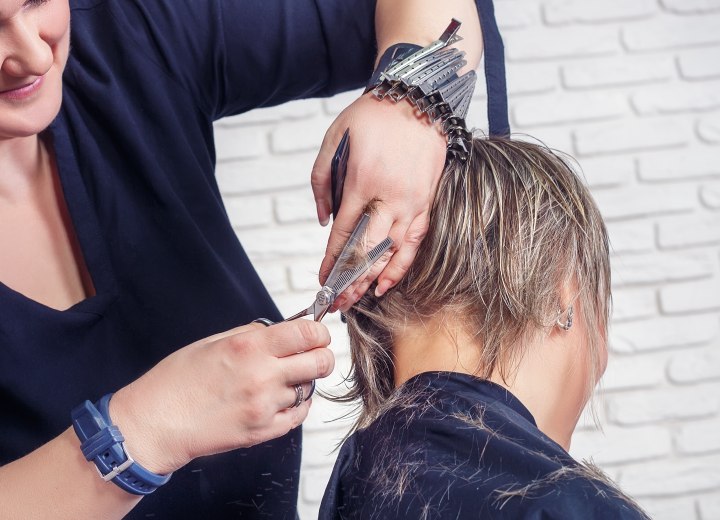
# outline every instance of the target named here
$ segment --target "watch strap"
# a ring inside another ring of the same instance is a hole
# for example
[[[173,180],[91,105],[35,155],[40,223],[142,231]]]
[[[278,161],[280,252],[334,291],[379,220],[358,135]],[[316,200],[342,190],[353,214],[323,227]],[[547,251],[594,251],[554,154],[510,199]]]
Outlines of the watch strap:
[[[109,416],[109,404],[112,394],[102,397],[96,405],[87,400],[72,410],[72,422],[74,430],[81,442],[81,450],[86,460],[93,462],[104,481],[111,481],[129,493],[140,495],[145,495],[153,492],[160,486],[169,481],[171,474],[161,475],[151,472],[132,459],[124,445],[124,437],[117,426],[113,424]]]

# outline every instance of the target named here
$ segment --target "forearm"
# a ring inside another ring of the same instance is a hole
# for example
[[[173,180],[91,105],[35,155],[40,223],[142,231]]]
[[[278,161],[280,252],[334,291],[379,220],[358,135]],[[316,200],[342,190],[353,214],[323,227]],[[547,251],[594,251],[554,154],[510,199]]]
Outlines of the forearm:
[[[141,499],[124,491],[114,484],[103,482],[93,464],[85,460],[80,449],[80,443],[73,430],[69,429],[62,434],[26,456],[0,468],[0,519],[71,519],[76,520],[101,518],[106,519],[123,518]]]
[[[447,26],[451,18],[455,18],[463,22],[459,33],[463,39],[454,46],[465,51],[468,64],[465,70],[473,70],[478,66],[482,53],[482,36],[476,4],[473,0],[378,0],[375,18],[378,53],[378,59],[388,47],[396,43],[412,43],[424,46],[437,39]]]

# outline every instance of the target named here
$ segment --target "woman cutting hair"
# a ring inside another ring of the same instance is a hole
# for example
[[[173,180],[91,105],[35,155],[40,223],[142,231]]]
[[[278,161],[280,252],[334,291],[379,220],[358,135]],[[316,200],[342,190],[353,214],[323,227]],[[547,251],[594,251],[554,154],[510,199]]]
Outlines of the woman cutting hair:
[[[607,236],[603,220],[587,189],[561,156],[542,146],[500,138],[474,138],[469,163],[449,161],[439,185],[431,215],[430,228],[411,269],[402,282],[379,299],[369,291],[347,315],[352,354],[351,388],[344,400],[362,403],[355,432],[344,442],[322,504],[321,519],[462,518],[555,519],[647,518],[641,510],[596,469],[576,461],[568,454],[572,432],[606,365],[610,277]]]

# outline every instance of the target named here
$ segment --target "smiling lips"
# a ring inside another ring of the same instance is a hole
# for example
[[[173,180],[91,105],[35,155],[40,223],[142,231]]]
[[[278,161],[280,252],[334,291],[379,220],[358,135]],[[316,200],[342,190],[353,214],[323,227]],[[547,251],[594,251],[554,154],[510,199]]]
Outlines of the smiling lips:
[[[19,101],[27,99],[35,93],[39,89],[43,82],[44,76],[38,76],[33,82],[14,88],[0,91],[0,99],[3,99],[15,101]]]

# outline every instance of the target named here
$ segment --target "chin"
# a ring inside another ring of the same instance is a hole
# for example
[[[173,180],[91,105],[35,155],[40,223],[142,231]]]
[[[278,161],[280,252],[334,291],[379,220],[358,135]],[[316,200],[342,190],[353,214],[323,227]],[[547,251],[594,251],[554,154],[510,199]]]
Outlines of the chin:
[[[62,99],[62,91],[59,85],[49,92],[43,92],[40,97],[25,105],[7,108],[0,108],[0,136],[6,138],[22,138],[38,134],[47,128],[59,113]],[[50,85],[43,85],[49,88]]]

